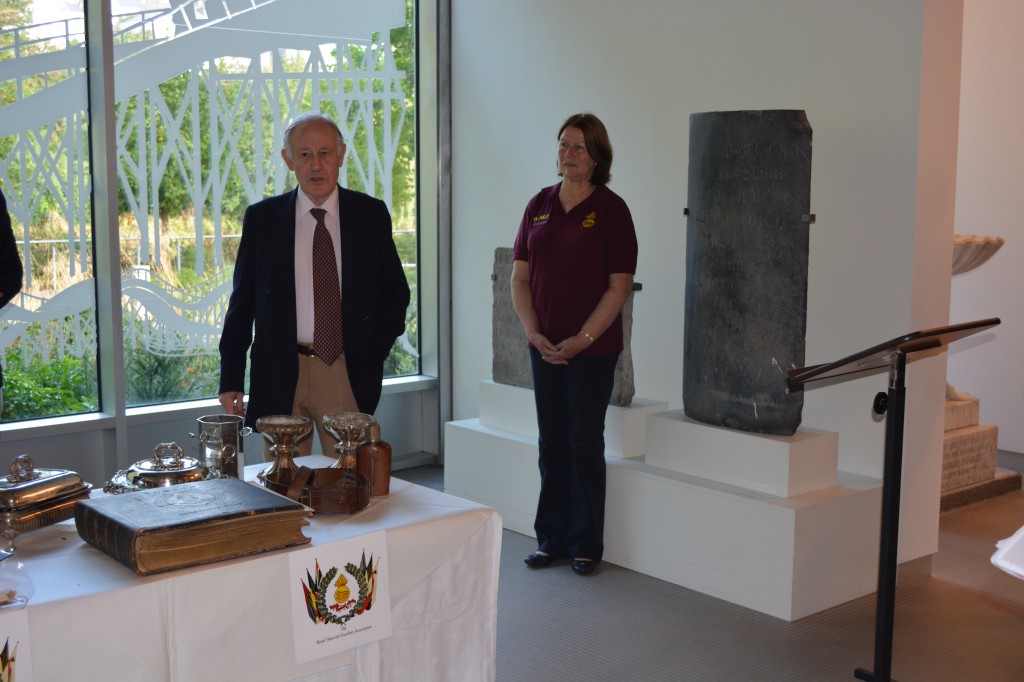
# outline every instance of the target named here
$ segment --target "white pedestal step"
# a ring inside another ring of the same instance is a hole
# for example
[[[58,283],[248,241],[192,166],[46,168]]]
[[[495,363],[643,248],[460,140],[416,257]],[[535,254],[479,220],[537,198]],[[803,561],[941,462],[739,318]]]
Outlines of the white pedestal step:
[[[838,433],[802,427],[792,436],[779,436],[749,433],[700,423],[685,416],[682,410],[653,414],[647,422],[645,463],[678,472],[783,497],[790,497],[834,486],[836,482],[838,461]]]
[[[484,426],[527,436],[536,441],[538,434],[534,393],[529,389],[498,383],[488,380],[480,383],[480,406],[479,423]],[[607,458],[637,457],[644,454],[645,419],[648,415],[666,410],[669,404],[636,397],[630,406],[624,407],[609,405],[607,413],[605,437]]]
[[[608,490],[605,521],[605,557],[607,561],[783,619],[795,620],[872,592],[876,589],[881,497],[881,481],[835,471],[836,434],[803,428],[789,438],[739,433],[690,421],[677,412],[664,412],[665,404],[639,400],[634,408],[609,408],[605,434],[622,433],[618,452],[650,452],[644,457],[608,456]],[[447,423],[445,429],[445,491],[497,508],[507,529],[534,537],[533,522],[539,490],[535,417],[531,390],[485,382],[481,386],[481,418]],[[495,427],[495,423],[527,432]],[[635,425],[640,414],[646,426]]]

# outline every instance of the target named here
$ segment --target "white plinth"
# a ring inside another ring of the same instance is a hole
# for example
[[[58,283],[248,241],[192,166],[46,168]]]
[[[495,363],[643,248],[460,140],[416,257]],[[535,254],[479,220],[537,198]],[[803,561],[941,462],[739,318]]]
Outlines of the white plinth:
[[[839,472],[834,484],[812,492],[785,497],[650,465],[641,457],[626,459],[609,457],[604,557],[607,561],[783,619],[795,620],[873,592],[876,586],[881,497],[881,481]],[[482,418],[450,422],[445,427],[445,491],[483,503],[500,510],[505,528],[533,537],[533,522],[539,489],[536,436],[483,425]],[[484,401],[508,399],[508,391],[527,392],[532,408],[532,393],[527,390],[488,383],[481,391],[481,415],[501,412]],[[656,412],[648,416],[647,443],[662,424],[668,418]],[[626,451],[640,447],[631,441],[622,443]],[[679,452],[688,453],[687,443],[678,443]],[[615,418],[628,419],[624,409]],[[612,410],[606,428],[612,429]]]
[[[533,390],[487,380],[480,383],[480,409],[479,422],[482,426],[527,436],[536,441],[538,434]],[[610,458],[636,457],[644,454],[645,421],[647,416],[667,409],[667,403],[635,398],[631,405],[625,407],[609,405],[606,419],[605,442],[606,456]]]
[[[703,424],[685,416],[682,410],[654,414],[648,417],[644,463],[677,472],[782,497],[790,497],[834,486],[836,482],[838,459],[838,433],[801,426],[792,437],[749,433]]]

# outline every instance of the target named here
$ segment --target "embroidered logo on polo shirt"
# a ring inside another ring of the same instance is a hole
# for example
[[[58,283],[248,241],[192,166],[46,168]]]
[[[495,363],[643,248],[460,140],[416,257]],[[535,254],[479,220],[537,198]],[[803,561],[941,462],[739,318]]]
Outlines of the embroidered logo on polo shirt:
[[[550,216],[549,212],[544,214],[538,215],[533,217],[532,222],[535,225],[545,223],[547,222]]]
[[[587,215],[580,225],[585,229],[589,229],[596,224],[596,212],[592,212]]]

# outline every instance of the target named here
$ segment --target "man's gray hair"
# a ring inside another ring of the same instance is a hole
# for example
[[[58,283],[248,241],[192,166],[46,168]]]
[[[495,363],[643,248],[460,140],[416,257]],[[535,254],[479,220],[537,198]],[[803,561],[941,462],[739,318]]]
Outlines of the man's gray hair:
[[[310,122],[317,121],[325,123],[333,129],[338,137],[338,148],[340,153],[341,147],[345,142],[344,137],[339,127],[332,119],[325,115],[318,113],[307,113],[296,117],[286,129],[283,135],[283,147],[289,158],[292,159],[291,138],[293,133],[299,128]]]

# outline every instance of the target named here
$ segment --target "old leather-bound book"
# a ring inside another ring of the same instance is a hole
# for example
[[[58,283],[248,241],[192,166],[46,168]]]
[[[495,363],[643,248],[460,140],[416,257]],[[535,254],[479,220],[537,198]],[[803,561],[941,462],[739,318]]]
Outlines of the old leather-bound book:
[[[303,505],[238,479],[225,478],[186,483],[88,499],[76,504],[74,515],[78,532],[85,541],[142,575],[213,562],[310,542],[301,530],[312,511]]]

